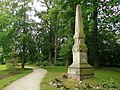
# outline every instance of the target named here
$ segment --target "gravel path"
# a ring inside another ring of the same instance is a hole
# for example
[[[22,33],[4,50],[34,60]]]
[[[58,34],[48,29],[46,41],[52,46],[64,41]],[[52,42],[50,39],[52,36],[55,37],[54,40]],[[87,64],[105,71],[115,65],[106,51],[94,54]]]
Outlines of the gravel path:
[[[11,84],[12,85],[7,86],[4,90],[40,90],[40,83],[47,72],[46,70],[39,68],[33,68],[33,72],[29,74],[28,75],[23,77],[20,79],[19,79]]]

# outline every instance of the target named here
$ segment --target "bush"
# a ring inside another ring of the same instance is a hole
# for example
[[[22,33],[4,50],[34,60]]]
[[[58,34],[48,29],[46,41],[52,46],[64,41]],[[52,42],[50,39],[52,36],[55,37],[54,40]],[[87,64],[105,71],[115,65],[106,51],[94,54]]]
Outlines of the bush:
[[[64,66],[66,64],[62,61],[57,61],[55,65],[58,66]]]
[[[21,71],[18,64],[17,63],[17,59],[15,60],[16,59],[11,59],[7,61],[6,65],[7,69],[11,72],[9,73],[20,73]]]
[[[39,61],[41,62],[36,62],[35,65],[38,66],[48,66],[49,64],[49,62],[47,61]]]
[[[35,62],[36,67],[37,66],[41,66],[41,62]]]
[[[43,61],[41,64],[41,66],[48,66],[49,64],[49,62],[47,61]]]

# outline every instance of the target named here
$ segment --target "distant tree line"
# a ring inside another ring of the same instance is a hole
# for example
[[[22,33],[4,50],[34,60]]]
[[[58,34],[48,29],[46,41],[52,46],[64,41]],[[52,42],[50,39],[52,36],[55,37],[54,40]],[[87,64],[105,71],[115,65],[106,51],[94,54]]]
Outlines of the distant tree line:
[[[29,18],[29,16],[28,12],[30,12],[34,10],[34,8],[30,6],[34,3],[30,0],[24,1],[26,0],[5,0],[7,1],[2,0],[0,3],[0,57],[0,61],[4,63],[4,60],[9,60],[12,54],[9,53],[15,53],[20,59],[22,63],[22,68],[24,68],[25,63],[35,63],[39,65],[64,65],[69,66],[72,62],[72,54],[73,38],[75,26],[75,13],[76,5],[81,4],[82,6],[82,12],[83,18],[84,30],[86,37],[86,43],[88,47],[88,62],[96,67],[100,67],[100,65],[105,65],[116,66],[120,65],[120,15],[120,1],[118,0],[42,0],[37,2],[39,3],[41,2],[43,6],[47,8],[47,10],[45,11],[41,11],[35,10],[35,15],[39,17],[40,21],[39,23],[34,21]]]

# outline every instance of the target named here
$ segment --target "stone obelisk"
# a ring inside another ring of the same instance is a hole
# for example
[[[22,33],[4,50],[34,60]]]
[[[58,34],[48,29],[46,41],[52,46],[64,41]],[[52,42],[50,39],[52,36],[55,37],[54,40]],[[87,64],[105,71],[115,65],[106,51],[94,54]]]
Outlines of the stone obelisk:
[[[83,25],[82,18],[81,5],[77,5],[76,8],[76,16],[75,21],[76,19],[75,24],[75,29],[74,40],[74,44],[72,49],[73,57],[73,63],[69,66],[68,71],[68,78],[77,80],[81,80],[93,77],[94,76],[93,71],[93,67],[88,64],[87,59],[87,46],[85,44],[85,35],[83,31]]]

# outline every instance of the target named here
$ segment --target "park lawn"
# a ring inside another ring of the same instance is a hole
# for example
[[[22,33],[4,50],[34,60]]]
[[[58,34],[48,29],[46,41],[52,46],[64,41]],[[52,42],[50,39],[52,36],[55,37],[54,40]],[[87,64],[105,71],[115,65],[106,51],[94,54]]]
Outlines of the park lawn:
[[[70,86],[72,88],[75,86],[71,86],[77,84],[77,82],[72,80],[63,79],[62,76],[66,74],[67,70],[67,67],[61,66],[47,66],[49,67],[44,67],[44,69],[46,69],[48,71],[45,77],[41,83],[41,87],[40,85],[41,90],[60,90],[58,89],[57,89],[51,86],[50,83],[52,81],[56,78],[62,80],[64,82],[65,86]],[[73,90],[74,90],[74,89],[73,88]]]
[[[70,88],[70,90],[74,90],[75,87],[78,83],[78,81],[76,81],[68,79],[64,79],[61,77],[67,73],[67,67],[61,66],[49,66],[51,67],[46,67],[44,68],[48,71],[45,77],[42,82],[40,88],[41,86],[41,90],[61,90],[56,88],[55,88],[50,85],[50,82],[54,80],[55,78],[59,79],[63,82],[66,87]],[[112,67],[113,68],[109,67],[101,67],[103,68],[95,69],[94,70],[94,78],[82,81],[85,82],[91,83],[93,84],[97,84],[105,82],[110,79],[113,79],[116,83],[120,85],[120,68],[116,68]]]
[[[4,65],[0,65],[0,70],[5,70],[6,68],[6,66]]]
[[[120,85],[120,68],[112,67],[103,67],[99,69],[94,69],[94,74],[95,74],[93,79],[84,80],[87,82],[94,83],[102,83],[110,79],[114,80],[116,83]]]
[[[26,69],[22,70],[20,74],[17,74],[13,76],[5,78],[1,80],[0,81],[0,90],[1,90],[6,86],[10,84],[12,82],[28,74],[32,72],[32,69]],[[0,65],[0,74],[10,73],[8,72],[10,71],[6,70],[6,66],[4,65]]]

